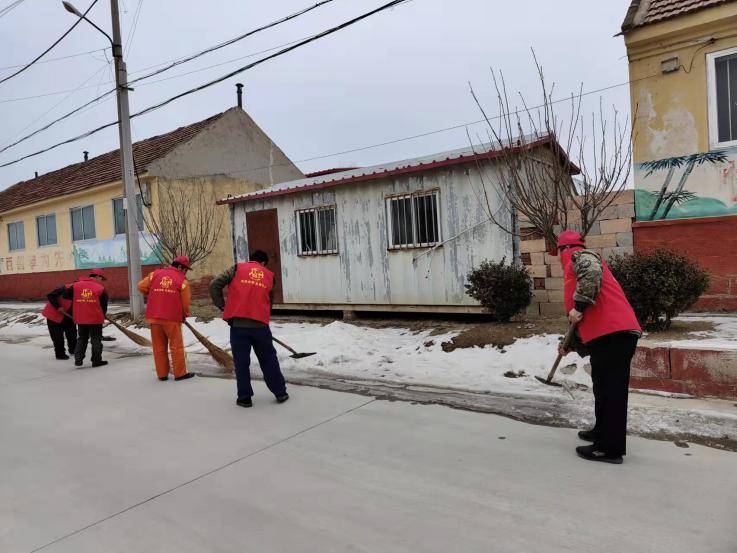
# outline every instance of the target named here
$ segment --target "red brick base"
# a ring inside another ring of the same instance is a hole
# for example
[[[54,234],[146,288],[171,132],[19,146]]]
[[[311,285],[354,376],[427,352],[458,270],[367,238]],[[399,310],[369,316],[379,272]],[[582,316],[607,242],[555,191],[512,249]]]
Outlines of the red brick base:
[[[62,271],[45,272],[28,274],[20,274],[0,275],[0,300],[42,300],[52,290],[64,284],[72,282],[75,278],[89,274],[89,269],[84,270]],[[104,269],[107,279],[105,286],[111,299],[125,299],[129,298],[127,267],[112,267]],[[143,275],[159,267],[158,265],[143,266]]]
[[[682,393],[697,396],[709,396],[729,398],[737,398],[737,349],[691,349],[641,345],[637,350],[632,366],[630,385],[634,388],[649,389],[675,393]]]
[[[707,311],[737,311],[737,254],[737,216],[724,216],[634,223],[633,227],[635,251],[650,251],[660,248],[669,250],[689,257],[710,273],[712,281],[710,288],[695,305],[696,310]]]

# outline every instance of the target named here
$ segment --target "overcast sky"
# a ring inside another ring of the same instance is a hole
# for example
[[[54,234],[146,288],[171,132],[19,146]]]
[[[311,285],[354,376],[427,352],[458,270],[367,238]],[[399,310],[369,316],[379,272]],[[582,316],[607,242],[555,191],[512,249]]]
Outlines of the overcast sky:
[[[135,141],[205,118],[235,105],[235,82],[245,83],[245,109],[304,172],[330,167],[376,164],[468,146],[466,131],[461,129],[308,162],[302,160],[398,139],[478,120],[480,115],[468,91],[471,80],[492,113],[496,112],[488,67],[504,70],[509,88],[539,101],[537,82],[529,47],[534,47],[549,79],[555,81],[558,97],[578,90],[581,82],[588,91],[627,81],[627,65],[622,37],[615,37],[630,1],[626,0],[516,0],[512,2],[485,0],[413,0],[217,85],[132,122]],[[120,0],[128,68],[133,78],[144,69],[201,50],[310,5],[317,0],[280,0],[276,3],[253,0]],[[0,145],[6,144],[110,89],[113,73],[103,51],[38,65],[0,86]],[[336,0],[306,15],[152,78],[150,83],[138,83],[130,98],[132,113],[251,62],[259,56],[227,62],[311,35],[383,4],[388,0]],[[32,59],[74,23],[74,17],[63,10],[60,0],[27,0],[0,19],[0,67],[19,65]],[[94,156],[119,147],[116,127],[0,170],[0,188],[81,160],[84,149]],[[116,119],[115,101],[113,97],[0,155],[1,164]],[[44,59],[60,57],[105,47],[108,41],[90,26],[82,23]],[[595,110],[600,99],[627,115],[630,109],[627,85],[587,98],[585,108]],[[100,0],[88,16],[107,31],[111,28],[109,0]],[[82,12],[92,0],[72,0]],[[9,0],[0,0],[0,10],[13,3]],[[139,22],[130,36],[137,10]],[[0,68],[1,78],[13,70]],[[478,124],[471,133],[484,130]]]

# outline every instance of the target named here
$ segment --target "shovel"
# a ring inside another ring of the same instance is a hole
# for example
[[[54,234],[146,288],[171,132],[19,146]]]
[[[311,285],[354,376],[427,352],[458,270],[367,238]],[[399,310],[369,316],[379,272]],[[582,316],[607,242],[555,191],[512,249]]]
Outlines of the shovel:
[[[548,375],[547,380],[539,376],[535,376],[535,378],[544,384],[551,386],[562,387],[562,384],[552,381],[558,367],[563,357],[563,354],[559,353],[552,368]],[[565,351],[570,344],[573,338],[576,326],[576,323],[570,323],[569,328],[563,340],[562,347]]]
[[[288,345],[275,337],[272,336],[272,340],[286,349],[292,353],[291,358],[298,359],[308,357],[316,354],[316,352],[304,353],[299,353],[292,348]]]

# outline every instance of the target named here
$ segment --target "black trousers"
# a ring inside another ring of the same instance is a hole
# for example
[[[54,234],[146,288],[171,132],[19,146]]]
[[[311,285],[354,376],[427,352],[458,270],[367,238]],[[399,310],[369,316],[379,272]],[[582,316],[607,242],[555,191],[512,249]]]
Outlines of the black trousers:
[[[57,358],[62,358],[66,355],[65,344],[65,337],[69,354],[74,355],[77,341],[77,329],[72,319],[65,317],[60,324],[50,320],[47,320],[48,331],[54,346],[55,354]]]
[[[638,340],[638,335],[626,332],[620,332],[603,336],[586,344],[590,351],[596,422],[594,429],[594,448],[611,455],[626,455],[626,445],[627,417],[630,368]]]
[[[92,363],[96,363],[102,361],[102,353],[103,349],[102,338],[102,324],[84,325],[79,324],[78,327],[78,338],[75,353],[75,361],[80,362],[84,360],[87,348],[88,341],[91,341],[91,359]]]

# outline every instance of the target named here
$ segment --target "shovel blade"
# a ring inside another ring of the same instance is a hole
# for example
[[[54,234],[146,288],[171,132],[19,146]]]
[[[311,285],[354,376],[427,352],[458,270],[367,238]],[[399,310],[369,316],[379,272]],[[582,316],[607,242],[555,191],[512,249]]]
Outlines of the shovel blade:
[[[299,359],[315,355],[316,353],[317,352],[312,352],[310,353],[296,353],[290,356],[291,358],[295,359]]]
[[[561,384],[557,382],[550,381],[546,379],[539,376],[535,376],[536,379],[542,383],[549,386],[558,387],[562,387],[562,384]]]

